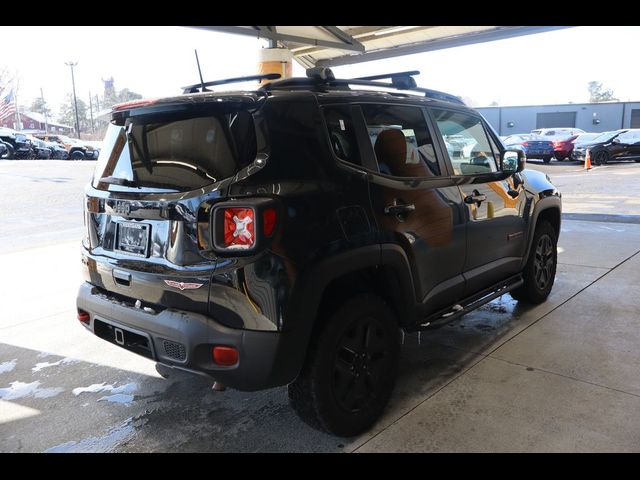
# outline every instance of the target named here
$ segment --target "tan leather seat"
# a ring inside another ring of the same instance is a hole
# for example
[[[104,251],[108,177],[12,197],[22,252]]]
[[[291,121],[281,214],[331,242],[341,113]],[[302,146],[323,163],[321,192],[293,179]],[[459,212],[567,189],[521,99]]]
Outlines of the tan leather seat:
[[[408,146],[407,140],[401,130],[397,129],[386,129],[379,134],[376,140],[374,148],[375,153],[381,168],[382,173],[389,173],[394,176],[405,177],[431,177],[433,175],[426,166],[415,148],[413,152],[413,158],[407,158]],[[386,168],[389,172],[385,172]]]

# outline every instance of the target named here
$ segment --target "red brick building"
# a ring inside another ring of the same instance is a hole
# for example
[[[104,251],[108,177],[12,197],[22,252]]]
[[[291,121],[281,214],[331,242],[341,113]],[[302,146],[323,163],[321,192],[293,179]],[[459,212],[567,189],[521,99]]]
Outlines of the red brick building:
[[[18,131],[27,130],[33,133],[45,133],[45,128],[48,124],[48,133],[70,134],[74,131],[73,127],[57,123],[50,120],[47,123],[43,114],[29,111],[21,111],[20,116],[21,126],[16,125],[16,115],[12,115],[4,120],[0,121],[0,126],[11,128]]]

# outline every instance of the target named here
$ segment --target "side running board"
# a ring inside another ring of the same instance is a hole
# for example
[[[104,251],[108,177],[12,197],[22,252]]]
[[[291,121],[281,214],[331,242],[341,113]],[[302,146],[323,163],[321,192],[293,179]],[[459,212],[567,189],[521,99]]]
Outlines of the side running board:
[[[468,297],[458,304],[448,307],[433,314],[425,318],[423,322],[417,326],[416,331],[423,331],[438,328],[463,315],[522,285],[524,281],[520,273],[508,279],[500,282],[487,289]]]

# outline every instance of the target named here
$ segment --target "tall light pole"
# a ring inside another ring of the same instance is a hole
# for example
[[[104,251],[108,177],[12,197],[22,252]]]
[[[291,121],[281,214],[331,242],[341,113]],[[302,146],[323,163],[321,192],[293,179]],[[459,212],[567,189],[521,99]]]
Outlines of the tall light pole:
[[[76,122],[76,130],[78,137],[80,139],[80,135],[79,120],[77,102],[76,98],[75,85],[75,81],[74,76],[73,67],[77,65],[77,62],[73,62],[69,61],[71,62],[65,62],[65,64],[71,68],[72,81],[74,102]]]
[[[92,133],[95,133],[94,122],[92,108],[92,100],[90,90],[89,92],[89,99],[90,113],[91,125]]]

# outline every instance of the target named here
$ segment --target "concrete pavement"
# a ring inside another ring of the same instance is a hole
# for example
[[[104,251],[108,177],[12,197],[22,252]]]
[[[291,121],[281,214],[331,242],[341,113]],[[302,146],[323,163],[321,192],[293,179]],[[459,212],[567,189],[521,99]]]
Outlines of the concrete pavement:
[[[0,451],[160,451],[326,451],[640,451],[640,382],[636,367],[640,362],[636,322],[639,309],[640,224],[563,221],[556,284],[548,301],[536,307],[522,307],[506,295],[438,331],[406,336],[402,354],[400,378],[388,409],[372,430],[357,438],[343,439],[320,433],[302,423],[288,406],[284,387],[250,394],[234,391],[212,392],[208,383],[187,374],[162,380],[151,362],[91,336],[75,319],[74,299],[79,279],[80,260],[77,241],[0,255],[0,304]]]

